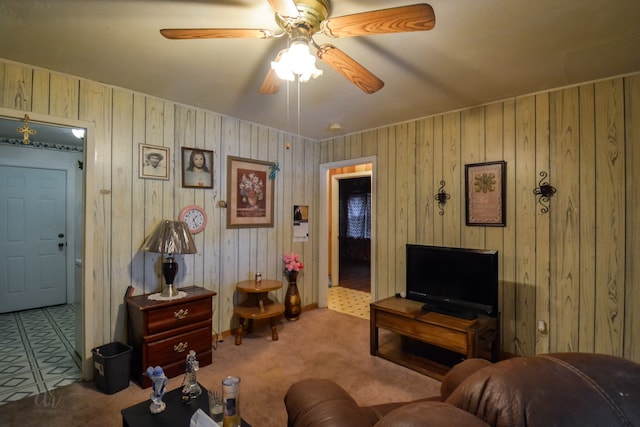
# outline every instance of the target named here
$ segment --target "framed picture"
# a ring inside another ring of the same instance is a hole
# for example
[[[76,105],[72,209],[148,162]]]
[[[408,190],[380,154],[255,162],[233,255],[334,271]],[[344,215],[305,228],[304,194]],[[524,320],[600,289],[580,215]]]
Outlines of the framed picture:
[[[195,148],[182,147],[182,188],[213,188],[213,151]]]
[[[169,180],[169,148],[144,144],[140,144],[139,153],[139,178]]]
[[[274,163],[250,159],[227,156],[227,228],[258,227],[273,227],[274,221],[274,181],[268,178]]]
[[[466,210],[466,225],[471,226],[506,226],[506,221],[505,214],[506,178],[505,174],[506,162],[504,161],[491,162],[465,165],[465,188]]]

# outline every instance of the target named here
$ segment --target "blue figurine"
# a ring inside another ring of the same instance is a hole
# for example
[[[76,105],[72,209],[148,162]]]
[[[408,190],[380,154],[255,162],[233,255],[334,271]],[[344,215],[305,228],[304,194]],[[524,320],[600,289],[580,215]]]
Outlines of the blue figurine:
[[[162,401],[163,396],[166,390],[166,385],[168,380],[161,367],[157,365],[155,368],[151,366],[147,368],[146,374],[152,381],[152,390],[151,398],[152,402],[150,406],[150,412],[155,414],[163,412],[166,407],[166,403]]]

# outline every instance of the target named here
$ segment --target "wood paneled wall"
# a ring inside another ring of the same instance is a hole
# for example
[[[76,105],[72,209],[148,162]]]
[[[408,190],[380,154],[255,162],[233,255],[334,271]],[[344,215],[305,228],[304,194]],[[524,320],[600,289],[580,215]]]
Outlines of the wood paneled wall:
[[[93,226],[86,254],[92,258],[90,309],[93,319],[93,337],[87,348],[126,337],[122,297],[127,286],[134,285],[138,293],[156,291],[160,283],[158,255],[139,251],[145,237],[162,218],[175,218],[187,203],[204,205],[210,221],[204,232],[196,236],[198,254],[182,256],[178,284],[203,286],[216,291],[213,329],[223,331],[236,326],[232,315],[236,281],[250,278],[257,269],[267,278],[281,278],[281,253],[292,250],[301,253],[306,268],[299,281],[304,305],[318,303],[318,246],[319,164],[376,155],[374,190],[377,194],[376,298],[389,296],[404,289],[405,243],[494,248],[500,250],[500,300],[504,351],[513,354],[532,354],[550,351],[596,351],[640,361],[640,265],[636,261],[640,252],[640,74],[509,99],[502,102],[439,115],[324,141],[298,140],[291,134],[123,89],[12,62],[0,60],[0,107],[60,118],[72,118],[94,124],[95,147],[88,164],[95,168],[88,189],[87,221]],[[274,228],[225,229],[226,213],[216,202],[226,199],[226,155],[234,155],[278,162],[281,169],[276,179]],[[507,161],[506,227],[467,227],[464,220],[464,164],[495,160]],[[178,154],[182,145],[215,151],[214,190],[182,189]],[[138,179],[138,147],[140,143],[170,147],[172,156],[170,181]],[[310,241],[292,244],[292,205],[310,205]],[[558,189],[551,201],[549,213],[542,213],[533,192],[542,171],[549,172],[548,181]],[[434,197],[443,179],[450,198],[440,216]],[[536,330],[538,319],[547,322],[548,330],[542,334]],[[274,295],[282,300],[283,290]]]
[[[93,269],[85,274],[91,281],[91,295],[87,295],[92,326],[91,341],[85,344],[87,349],[115,340],[126,340],[126,314],[122,299],[128,286],[135,286],[136,294],[156,292],[161,284],[159,254],[144,253],[140,249],[145,238],[161,219],[176,219],[183,206],[194,204],[202,205],[208,213],[208,226],[195,237],[198,254],[177,256],[180,268],[176,282],[179,286],[197,285],[215,291],[213,330],[222,332],[236,326],[233,310],[236,282],[252,278],[260,270],[265,278],[282,279],[285,287],[272,295],[281,302],[287,285],[282,274],[282,253],[293,251],[301,254],[305,268],[297,283],[305,306],[317,302],[316,266],[317,228],[318,185],[319,144],[309,140],[300,140],[288,133],[131,91],[8,61],[0,61],[0,107],[37,114],[53,122],[60,118],[70,118],[94,124],[94,152],[86,152],[86,166],[93,169],[86,190],[86,219],[94,232],[87,239],[86,253],[92,260]],[[274,228],[226,229],[226,210],[217,206],[218,200],[226,200],[226,159],[228,155],[278,162],[280,168],[275,183]],[[189,189],[181,187],[180,150],[184,146],[214,150],[214,189]],[[170,151],[170,181],[138,179],[139,147],[141,143],[168,147]],[[293,204],[310,206],[310,237],[306,243],[293,243]]]
[[[388,296],[405,289],[405,243],[499,249],[500,255],[500,306],[502,321],[503,350],[509,354],[524,355],[562,351],[602,352],[640,361],[640,217],[640,75],[633,75],[509,99],[502,102],[439,115],[321,142],[320,162],[325,163],[376,155],[377,226],[376,299]],[[507,161],[506,227],[471,227],[465,225],[464,164],[497,160]],[[539,185],[541,171],[549,174],[547,181],[558,189],[551,200],[548,213],[543,213],[533,190]],[[446,182],[445,190],[451,196],[441,217],[434,197],[442,180]],[[544,333],[537,330],[538,321],[544,321],[548,328]]]

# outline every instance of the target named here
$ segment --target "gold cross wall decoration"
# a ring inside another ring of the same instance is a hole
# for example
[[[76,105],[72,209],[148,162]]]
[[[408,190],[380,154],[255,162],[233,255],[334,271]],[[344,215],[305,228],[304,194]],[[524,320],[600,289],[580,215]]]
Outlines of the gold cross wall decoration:
[[[22,133],[23,135],[23,144],[29,144],[29,137],[30,135],[34,135],[38,132],[36,130],[29,128],[29,117],[26,113],[24,119],[24,126],[16,129],[18,133]]]

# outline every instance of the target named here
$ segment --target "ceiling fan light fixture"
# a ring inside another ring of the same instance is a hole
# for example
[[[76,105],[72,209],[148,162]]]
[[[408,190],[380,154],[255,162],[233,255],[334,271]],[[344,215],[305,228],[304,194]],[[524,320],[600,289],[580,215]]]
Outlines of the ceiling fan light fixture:
[[[275,72],[278,77],[282,80],[291,81],[295,81],[295,76],[292,71],[288,59],[287,61],[288,52],[284,51],[280,57],[280,58],[275,61],[271,61],[271,67]]]
[[[291,81],[295,80],[295,76],[298,76],[299,81],[305,82],[312,78],[317,78],[322,74],[322,70],[317,68],[315,63],[316,57],[311,55],[308,42],[303,40],[294,40],[288,50],[282,53],[279,58],[271,62],[271,66],[280,79]]]

